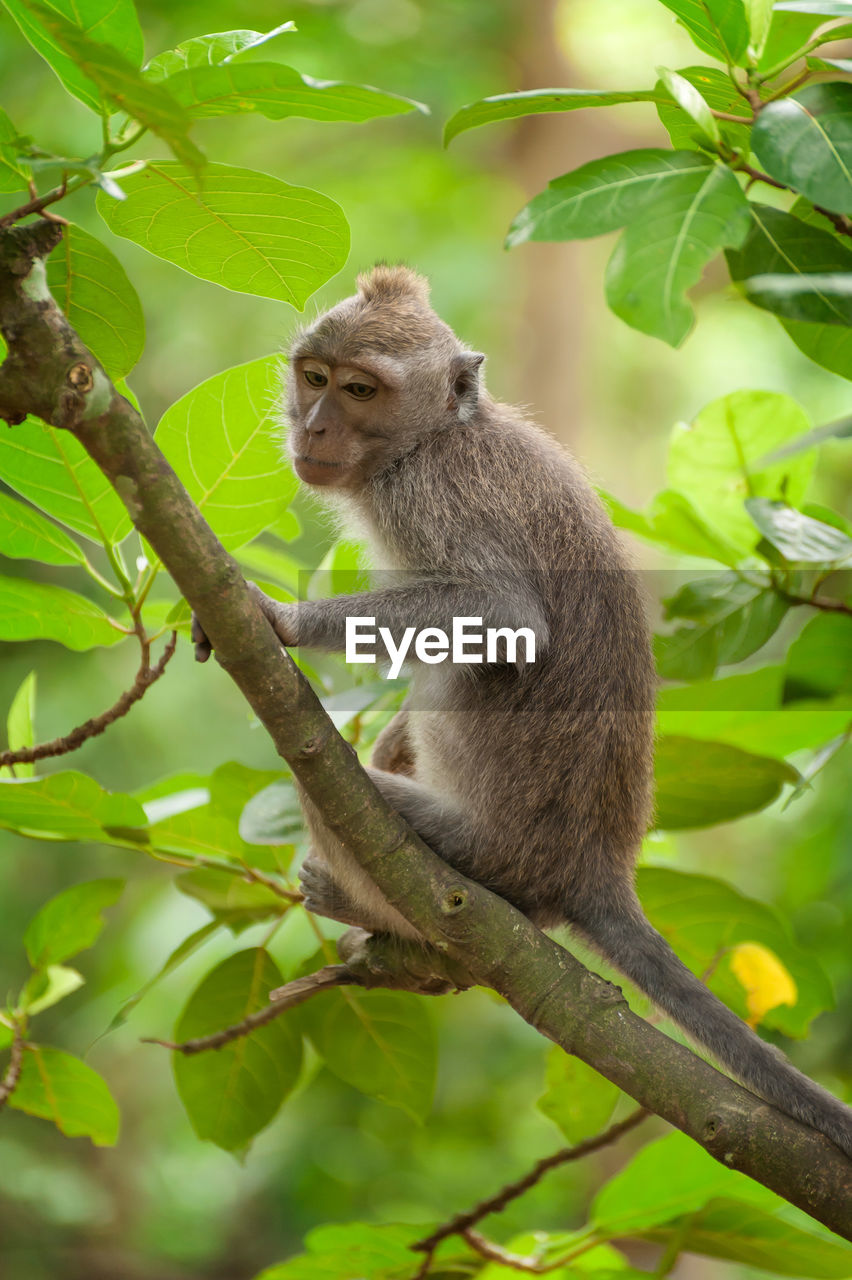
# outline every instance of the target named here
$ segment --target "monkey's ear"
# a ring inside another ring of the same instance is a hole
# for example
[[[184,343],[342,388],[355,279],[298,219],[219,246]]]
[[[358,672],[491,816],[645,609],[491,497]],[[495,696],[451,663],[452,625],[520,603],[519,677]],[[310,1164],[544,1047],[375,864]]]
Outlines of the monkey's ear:
[[[447,408],[456,413],[461,422],[469,421],[476,409],[480,391],[480,368],[485,358],[484,354],[472,352],[464,352],[453,357],[450,367],[450,386]]]

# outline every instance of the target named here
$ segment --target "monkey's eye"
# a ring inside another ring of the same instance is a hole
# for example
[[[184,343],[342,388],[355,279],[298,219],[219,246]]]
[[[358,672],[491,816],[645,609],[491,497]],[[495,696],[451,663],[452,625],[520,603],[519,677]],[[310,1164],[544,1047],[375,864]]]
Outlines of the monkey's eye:
[[[366,400],[372,398],[376,393],[376,388],[372,385],[359,382],[352,382],[345,385],[344,389],[357,400]]]
[[[328,380],[325,374],[313,369],[304,369],[304,377],[306,381],[311,387],[318,388],[325,386]]]

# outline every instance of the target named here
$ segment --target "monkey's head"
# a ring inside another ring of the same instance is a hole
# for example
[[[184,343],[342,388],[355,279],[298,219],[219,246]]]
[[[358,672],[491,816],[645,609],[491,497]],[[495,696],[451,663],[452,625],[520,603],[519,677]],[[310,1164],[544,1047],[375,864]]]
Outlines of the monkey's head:
[[[465,348],[430,307],[428,281],[407,268],[378,266],[358,279],[358,293],[338,304],[297,336],[289,353],[286,406],[291,429],[288,442],[293,465],[301,479],[312,485],[356,490],[394,464],[429,435],[470,421],[476,411],[480,387],[479,369],[484,357]]]

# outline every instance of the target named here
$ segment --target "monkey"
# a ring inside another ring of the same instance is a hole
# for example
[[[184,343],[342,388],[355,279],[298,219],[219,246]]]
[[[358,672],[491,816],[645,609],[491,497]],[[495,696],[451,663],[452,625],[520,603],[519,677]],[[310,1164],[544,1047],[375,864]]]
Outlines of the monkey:
[[[369,775],[385,799],[449,865],[509,901],[541,929],[566,925],[755,1094],[822,1133],[852,1157],[852,1111],[796,1069],[708,990],[646,919],[634,888],[634,866],[652,817],[656,678],[644,603],[625,549],[577,460],[523,413],[490,397],[481,374],[483,356],[465,346],[431,308],[427,280],[407,268],[380,265],[358,279],[357,290],[295,336],[288,354],[285,406],[290,461],[300,479],[335,509],[344,526],[363,539],[386,576],[368,592],[324,600],[282,603],[257,595],[282,645],[343,651],[347,616],[371,616],[398,638],[406,627],[451,629],[453,617],[471,617],[497,628],[532,628],[537,642],[534,662],[501,645],[496,661],[474,665],[414,661],[407,702],[376,743]],[[308,909],[369,931],[420,937],[329,830],[304,792],[300,797],[313,843],[301,874]],[[196,655],[204,661],[211,648],[195,623]]]

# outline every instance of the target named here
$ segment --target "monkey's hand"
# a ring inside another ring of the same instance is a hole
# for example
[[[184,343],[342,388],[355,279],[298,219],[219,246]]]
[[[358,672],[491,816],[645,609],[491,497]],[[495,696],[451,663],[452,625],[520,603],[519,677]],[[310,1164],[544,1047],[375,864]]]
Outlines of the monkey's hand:
[[[296,646],[296,615],[298,608],[297,604],[279,602],[268,596],[254,583],[247,583],[258,605],[278,637],[285,646]],[[212,651],[212,645],[194,612],[191,621],[191,639],[194,646],[195,660],[202,663],[208,660]]]

